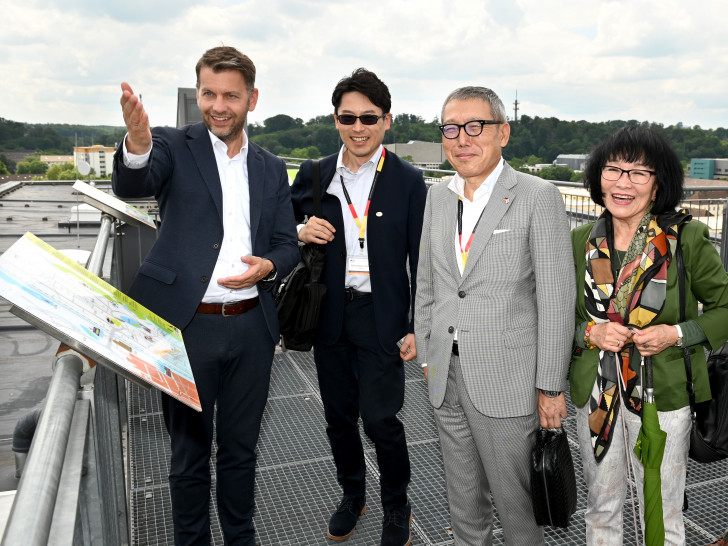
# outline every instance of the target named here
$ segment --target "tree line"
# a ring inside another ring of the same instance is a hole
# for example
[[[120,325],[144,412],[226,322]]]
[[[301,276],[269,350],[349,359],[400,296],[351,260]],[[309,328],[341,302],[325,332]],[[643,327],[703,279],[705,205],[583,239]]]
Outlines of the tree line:
[[[566,121],[551,117],[545,118],[522,115],[517,122],[511,121],[511,138],[502,155],[513,164],[552,163],[559,154],[586,154],[598,143],[624,125],[639,125],[648,126],[660,132],[673,146],[681,160],[685,163],[694,158],[728,158],[728,128],[704,129],[698,126],[687,127],[633,120],[613,120],[604,122]],[[265,119],[262,123],[251,123],[247,129],[251,140],[275,154],[286,157],[314,158],[336,153],[341,144],[332,114],[318,116],[306,121],[283,114]],[[72,153],[74,145],[93,145],[115,146],[125,135],[125,127],[58,124],[30,124],[0,119],[0,155],[5,151],[24,150],[42,154],[66,155]],[[422,117],[410,114],[398,114],[393,116],[391,128],[385,135],[385,144],[407,142],[412,140],[441,142],[438,120],[425,121]],[[8,167],[1,156],[0,161]]]

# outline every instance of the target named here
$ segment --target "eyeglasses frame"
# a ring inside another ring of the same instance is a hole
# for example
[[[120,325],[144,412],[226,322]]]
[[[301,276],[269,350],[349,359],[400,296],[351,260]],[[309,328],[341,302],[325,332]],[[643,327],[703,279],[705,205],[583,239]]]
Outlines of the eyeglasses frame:
[[[444,137],[450,140],[458,139],[461,130],[465,130],[466,135],[473,137],[476,137],[481,135],[486,125],[493,125],[504,124],[504,121],[492,120],[471,120],[463,124],[459,124],[451,123],[440,125],[438,126]],[[465,128],[468,125],[474,123],[480,123],[480,132],[474,135],[468,132]],[[445,127],[457,127],[458,131],[456,135],[452,137],[448,137],[445,133]]]
[[[621,179],[622,175],[626,173],[629,181],[633,184],[640,185],[644,185],[648,183],[652,177],[656,175],[656,171],[641,168],[625,170],[613,165],[604,165],[601,169],[601,175],[604,179],[612,182],[616,182]],[[651,176],[644,182],[635,182],[631,177],[631,173],[635,171],[647,172]],[[605,177],[604,172],[606,168],[616,169],[621,171],[619,175],[616,179],[612,179]]]

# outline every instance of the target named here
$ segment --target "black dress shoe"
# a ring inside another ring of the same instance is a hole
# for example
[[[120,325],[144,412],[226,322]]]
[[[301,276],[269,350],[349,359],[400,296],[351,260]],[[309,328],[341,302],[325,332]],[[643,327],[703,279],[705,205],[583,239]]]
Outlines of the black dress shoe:
[[[381,539],[381,546],[411,546],[411,532],[412,512],[410,504],[407,504],[403,506],[385,507],[385,511]]]
[[[359,517],[365,513],[367,508],[366,506],[365,497],[361,497],[347,498],[343,498],[336,511],[331,517],[329,523],[327,533],[327,537],[335,541],[343,541],[349,538],[354,532]]]

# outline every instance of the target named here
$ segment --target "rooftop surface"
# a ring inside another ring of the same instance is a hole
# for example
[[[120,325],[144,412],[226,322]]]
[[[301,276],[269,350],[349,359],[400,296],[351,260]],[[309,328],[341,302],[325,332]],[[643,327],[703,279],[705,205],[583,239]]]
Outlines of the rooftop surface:
[[[275,357],[268,405],[263,420],[258,459],[255,523],[261,545],[314,545],[335,544],[325,538],[328,518],[341,498],[326,434],[323,410],[318,392],[315,367],[311,353],[279,352]],[[158,392],[128,384],[128,398],[130,490],[133,545],[172,545],[171,511],[167,481],[169,442],[163,423]],[[0,390],[0,492],[15,489],[13,454],[10,449],[15,421],[33,409],[41,407],[50,380],[51,366],[58,342],[24,323],[9,312],[9,305],[0,299],[0,368],[4,380]],[[437,434],[420,367],[412,363],[406,366],[406,400],[400,416],[405,424],[412,467],[412,480],[409,493],[414,513],[413,540],[414,545],[452,545],[442,463]],[[69,186],[25,186],[0,199],[0,253],[5,250],[26,231],[31,231],[56,248],[91,249],[97,233],[92,226],[69,230],[56,225],[68,220],[70,207],[77,202]],[[728,527],[728,460],[703,466],[690,462],[688,472],[688,510],[684,512],[687,545],[704,546]],[[568,529],[546,528],[547,544],[586,544],[583,514],[587,497],[576,440],[574,408],[569,404],[570,418],[565,421],[577,477],[578,505]],[[382,514],[379,499],[376,458],[373,447],[365,438],[368,477],[368,509],[347,545],[378,545]],[[636,544],[630,497],[625,500],[625,544]],[[213,544],[223,545],[214,497],[215,482],[213,478]],[[497,521],[493,544],[504,544],[502,532]]]

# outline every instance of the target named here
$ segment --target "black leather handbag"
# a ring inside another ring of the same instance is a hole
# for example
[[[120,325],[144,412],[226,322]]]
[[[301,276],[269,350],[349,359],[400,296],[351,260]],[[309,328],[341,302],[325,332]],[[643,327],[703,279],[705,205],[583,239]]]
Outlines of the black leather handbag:
[[[683,352],[686,374],[686,388],[688,393],[692,419],[690,439],[689,457],[699,463],[709,463],[728,458],[728,342],[708,357],[707,364],[710,387],[712,396],[711,400],[696,404],[689,347],[684,347]],[[685,274],[679,237],[676,252],[680,308],[680,322],[685,322]]]
[[[568,442],[566,430],[562,428],[554,429],[539,428],[531,459],[531,487],[533,510],[537,524],[564,528],[568,527],[570,516],[576,511],[577,495],[575,472]]]
[[[313,243],[300,246],[301,260],[290,274],[279,283],[274,292],[283,348],[299,351],[310,351],[317,332],[323,302],[327,292],[327,286],[321,282],[325,260],[325,246]],[[320,171],[319,161],[315,159],[312,163],[312,182],[314,213],[318,218],[322,217]]]

